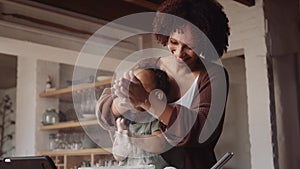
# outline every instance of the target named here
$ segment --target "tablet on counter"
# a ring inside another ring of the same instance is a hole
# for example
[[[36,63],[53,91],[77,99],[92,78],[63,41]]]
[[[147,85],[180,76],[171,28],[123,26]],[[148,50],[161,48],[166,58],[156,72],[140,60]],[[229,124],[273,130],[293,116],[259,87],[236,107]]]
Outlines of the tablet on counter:
[[[220,169],[233,157],[234,153],[232,152],[228,152],[224,154],[221,159],[217,161],[217,163],[210,169]]]
[[[49,156],[26,156],[22,157],[7,157],[0,159],[0,169],[57,169],[57,168],[52,160]]]

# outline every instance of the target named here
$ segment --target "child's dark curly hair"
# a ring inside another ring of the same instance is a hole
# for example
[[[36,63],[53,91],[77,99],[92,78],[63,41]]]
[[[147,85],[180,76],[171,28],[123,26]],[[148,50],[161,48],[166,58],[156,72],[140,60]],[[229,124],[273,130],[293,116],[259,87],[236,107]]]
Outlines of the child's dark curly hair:
[[[157,11],[158,11],[153,23],[153,30],[157,41],[165,46],[167,44],[170,33],[174,31],[182,25],[182,23],[178,23],[177,24],[178,20],[171,19],[165,16],[164,13],[177,16],[184,19],[193,24],[198,28],[206,35],[213,45],[218,53],[220,57],[227,51],[228,43],[228,36],[230,35],[228,23],[228,19],[226,15],[223,11],[223,7],[219,3],[214,0],[165,0],[160,6]]]
[[[162,90],[165,94],[166,96],[169,92],[170,84],[169,85],[169,80],[168,76],[166,72],[160,69],[154,68],[149,68],[145,70],[149,70],[151,71],[155,74],[156,88]]]

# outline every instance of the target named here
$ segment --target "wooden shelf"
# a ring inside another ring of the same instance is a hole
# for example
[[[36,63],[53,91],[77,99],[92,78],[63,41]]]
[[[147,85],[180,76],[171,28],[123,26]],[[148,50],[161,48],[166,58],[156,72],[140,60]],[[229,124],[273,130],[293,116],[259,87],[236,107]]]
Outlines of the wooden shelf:
[[[40,97],[53,97],[65,94],[72,93],[74,91],[83,90],[87,89],[92,88],[103,86],[111,84],[111,80],[113,79],[108,79],[93,83],[89,83],[77,85],[72,86],[65,88],[59,89],[52,91],[44,92],[39,94]]]
[[[40,126],[39,129],[42,130],[54,130],[63,129],[79,127],[84,126],[94,125],[98,125],[98,124],[97,120],[90,120],[88,121],[84,121],[78,122],[80,121],[74,121],[64,122],[58,123],[51,125]]]
[[[41,155],[55,156],[62,155],[86,155],[97,154],[101,154],[105,155],[107,154],[111,154],[111,148],[103,149],[105,148],[94,148],[92,149],[88,149],[72,150],[64,150],[48,151],[43,151],[38,153]]]
[[[56,164],[57,167],[64,167],[64,164]]]
[[[40,155],[47,155],[51,157],[56,162],[55,164],[59,169],[63,169],[74,168],[74,166],[78,166],[81,161],[89,159],[92,165],[93,165],[97,162],[102,158],[107,156],[112,157],[111,148],[93,148],[91,149],[69,150],[43,151],[39,152]],[[81,92],[75,93],[72,92],[77,91],[90,92],[83,90],[90,89],[95,89],[95,92],[99,92],[96,94],[101,94],[102,90],[101,86],[102,87],[106,87],[111,84],[111,79],[106,79],[93,83],[81,84],[55,90],[41,93],[39,95],[40,97],[49,98],[59,98],[59,102],[65,104],[64,101],[69,102],[73,104],[83,100],[76,101],[77,96],[81,96]],[[90,126],[94,127],[99,125],[97,120],[88,120],[84,121],[82,120],[80,121],[70,121],[58,123],[51,125],[40,126],[38,130],[47,131],[56,130],[59,132],[63,131],[66,132],[71,129],[72,132],[82,132],[85,126]]]

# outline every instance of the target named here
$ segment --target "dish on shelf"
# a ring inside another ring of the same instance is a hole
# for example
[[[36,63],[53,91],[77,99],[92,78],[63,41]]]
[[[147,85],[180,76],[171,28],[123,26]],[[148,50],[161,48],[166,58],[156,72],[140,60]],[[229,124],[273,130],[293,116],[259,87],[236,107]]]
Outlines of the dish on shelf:
[[[94,114],[82,114],[81,116],[83,117],[79,117],[80,122],[82,119],[83,121],[88,120],[95,120],[96,119],[96,115]]]
[[[97,78],[97,81],[99,81],[105,80],[112,79],[112,76],[97,76],[96,80]]]

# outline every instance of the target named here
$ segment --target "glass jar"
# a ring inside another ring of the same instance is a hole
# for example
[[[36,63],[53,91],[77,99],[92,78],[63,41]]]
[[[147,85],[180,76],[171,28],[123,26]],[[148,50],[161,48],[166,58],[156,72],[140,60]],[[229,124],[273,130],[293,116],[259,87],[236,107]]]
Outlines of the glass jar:
[[[48,108],[43,114],[43,117],[42,122],[44,125],[48,125],[58,123],[59,121],[59,116],[55,109]]]
[[[57,147],[56,138],[56,134],[55,133],[51,133],[50,135],[49,133],[49,151],[54,151]]]

